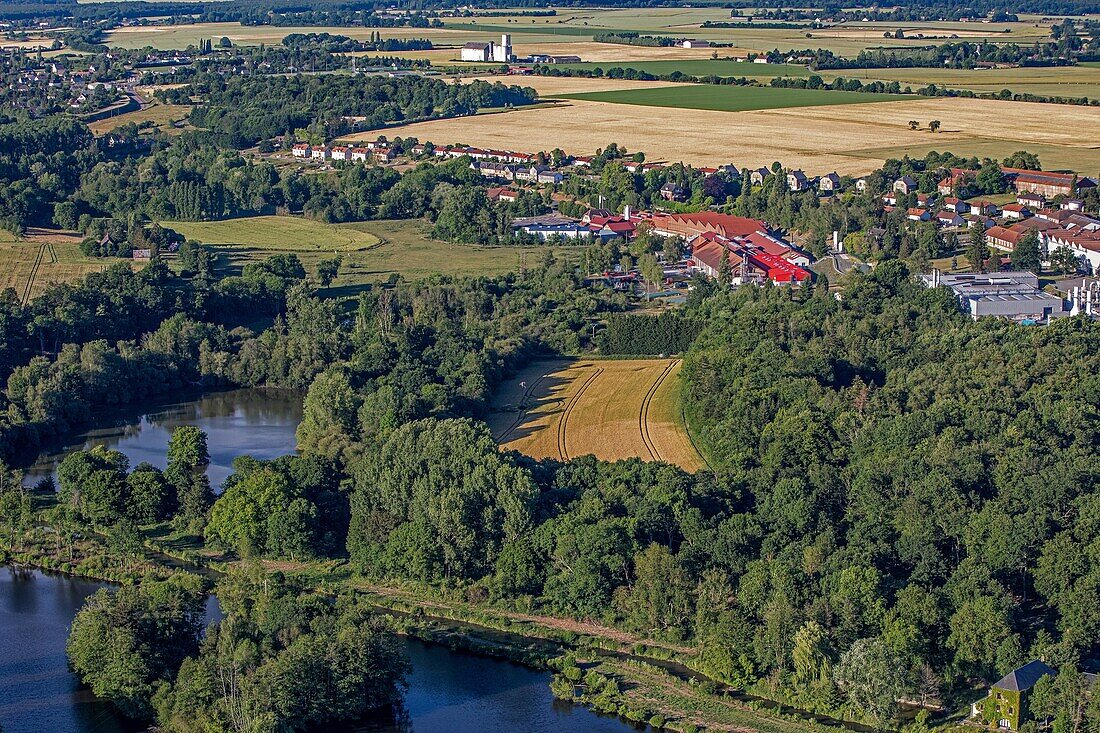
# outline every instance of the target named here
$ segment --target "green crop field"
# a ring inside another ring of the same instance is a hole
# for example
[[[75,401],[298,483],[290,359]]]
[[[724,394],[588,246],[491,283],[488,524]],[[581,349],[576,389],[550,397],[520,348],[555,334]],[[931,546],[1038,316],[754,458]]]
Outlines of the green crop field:
[[[558,95],[570,99],[648,106],[735,112],[740,111],[865,103],[904,100],[907,96],[818,90],[684,84],[676,86]]]
[[[685,75],[703,77],[708,76],[762,78],[785,77],[806,77],[811,74],[807,67],[793,64],[759,64],[722,59],[686,59],[680,60],[593,62],[560,65],[553,68],[580,70],[591,70],[600,68],[606,71],[615,67],[662,76],[679,72]],[[716,49],[720,55],[729,49]]]
[[[338,256],[342,259],[339,274],[330,291],[335,294],[352,293],[364,284],[384,280],[395,274],[410,280],[421,279],[435,274],[456,275],[495,275],[518,270],[525,260],[528,266],[534,266],[549,247],[489,247],[454,244],[431,239],[428,225],[419,220],[384,220],[333,225],[297,217],[264,216],[211,222],[163,222],[185,236],[214,247],[217,256],[215,267],[222,274],[236,274],[246,263],[259,261],[276,254],[293,253],[300,258],[308,272],[313,273],[319,260]]]

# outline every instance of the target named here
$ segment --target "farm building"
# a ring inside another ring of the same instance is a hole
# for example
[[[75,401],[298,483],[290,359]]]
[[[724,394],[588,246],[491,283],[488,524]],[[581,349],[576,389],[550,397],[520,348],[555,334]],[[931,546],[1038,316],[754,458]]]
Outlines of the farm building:
[[[1075,196],[1081,188],[1091,188],[1096,186],[1096,182],[1088,178],[1078,178],[1076,174],[1039,171],[1005,167],[1001,171],[1018,192],[1027,192],[1041,194],[1048,198],[1052,198],[1056,196]]]
[[[492,42],[485,43],[473,42],[465,44],[461,50],[460,57],[461,61],[482,62],[491,62],[506,63],[512,60],[513,56],[511,42],[511,35],[503,34],[499,45]]]
[[[708,48],[711,46],[711,42],[703,39],[685,39],[681,42],[681,46],[686,49],[701,48]]]
[[[943,274],[936,270],[920,277],[927,287],[947,287],[956,298],[961,309],[976,320],[982,317],[1000,317],[1020,322],[1043,323],[1069,314],[1062,299],[1038,289],[1038,276],[1027,271],[989,274]]]

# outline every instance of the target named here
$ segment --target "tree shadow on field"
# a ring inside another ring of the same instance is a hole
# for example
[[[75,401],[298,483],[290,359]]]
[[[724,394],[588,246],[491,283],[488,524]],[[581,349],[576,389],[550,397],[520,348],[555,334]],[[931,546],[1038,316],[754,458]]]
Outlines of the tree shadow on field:
[[[508,421],[499,421],[505,427],[495,436],[497,441],[501,443],[517,441],[540,431],[550,429],[545,425],[535,425],[537,421],[549,415],[560,414],[567,400],[566,388],[574,381],[555,374],[547,374],[528,381],[527,391],[518,402],[501,403],[494,406],[494,413],[513,417]],[[560,402],[558,409],[550,412],[544,411],[547,406]],[[533,383],[537,379],[537,385]]]

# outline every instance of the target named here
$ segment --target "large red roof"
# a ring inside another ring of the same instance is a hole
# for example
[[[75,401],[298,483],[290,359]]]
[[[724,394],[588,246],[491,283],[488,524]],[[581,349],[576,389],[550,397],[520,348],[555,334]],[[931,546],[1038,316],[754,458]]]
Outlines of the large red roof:
[[[659,226],[662,222],[666,221],[697,228],[700,233],[709,229],[730,238],[737,236],[745,236],[757,231],[766,231],[766,226],[761,222],[754,219],[708,211],[692,213],[664,215],[654,217],[654,223]]]

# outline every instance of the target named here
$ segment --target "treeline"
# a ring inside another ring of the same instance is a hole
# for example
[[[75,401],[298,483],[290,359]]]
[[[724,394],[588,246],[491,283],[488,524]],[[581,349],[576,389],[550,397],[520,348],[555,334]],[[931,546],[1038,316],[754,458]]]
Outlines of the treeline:
[[[156,723],[158,729],[174,733],[197,730],[300,730],[354,720],[376,710],[391,721],[410,669],[391,628],[362,601],[349,594],[335,599],[299,588],[278,575],[273,577],[256,567],[231,572],[216,588],[223,619],[205,626],[205,586],[199,577],[180,573],[164,579],[146,577],[140,584],[122,587],[113,592],[103,588],[88,599],[73,621],[66,650],[73,668],[98,697],[109,700],[132,719]]]
[[[192,125],[212,131],[223,146],[246,149],[260,141],[316,123],[323,124],[333,137],[352,130],[351,117],[362,118],[357,129],[377,129],[395,121],[457,116],[476,113],[481,108],[530,104],[538,98],[533,89],[476,81],[470,84],[452,85],[440,79],[413,76],[393,78],[374,76],[310,76],[226,78],[216,74],[200,76],[184,87],[158,91],[158,96],[165,102],[188,104],[194,95],[203,100],[189,115]]]
[[[343,53],[377,51],[389,52],[396,51],[429,50],[434,47],[429,39],[383,39],[380,33],[372,33],[371,38],[366,41],[351,38],[343,35],[322,32],[320,33],[294,33],[282,38],[282,44],[289,48],[320,48],[331,53]]]
[[[703,323],[678,311],[669,311],[656,316],[629,314],[612,314],[607,317],[605,328],[599,335],[598,344],[601,352],[610,355],[643,355],[678,354],[686,352],[702,328]]]

